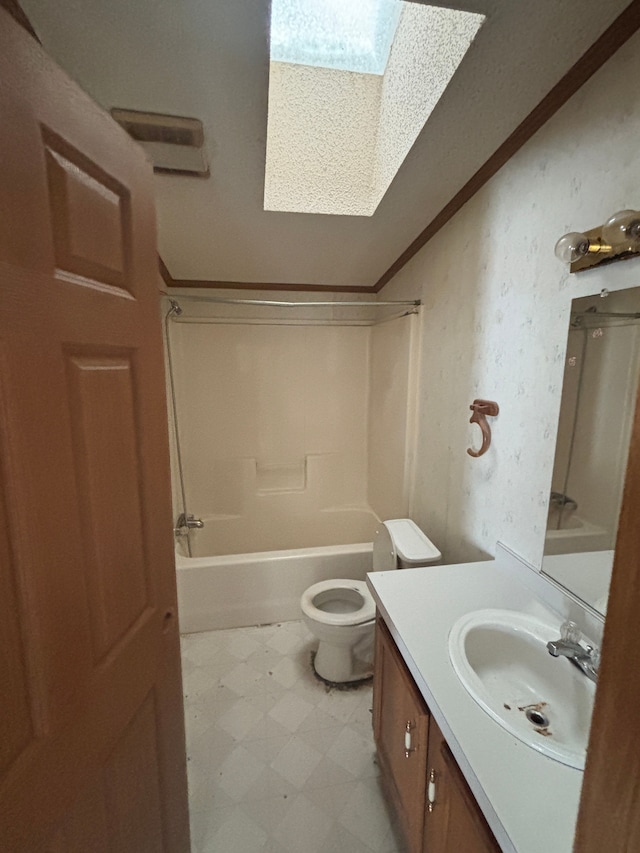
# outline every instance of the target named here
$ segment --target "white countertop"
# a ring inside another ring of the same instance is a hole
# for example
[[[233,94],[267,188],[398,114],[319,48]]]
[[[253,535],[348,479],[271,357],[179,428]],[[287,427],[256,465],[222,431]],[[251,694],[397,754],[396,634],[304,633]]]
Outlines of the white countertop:
[[[373,573],[367,576],[367,581],[381,613],[403,657],[475,796],[504,853],[571,853],[583,774],[537,752],[511,735],[488,716],[467,692],[455,673],[449,659],[448,638],[450,629],[457,619],[466,613],[486,608],[497,608],[517,610],[560,624],[560,617],[522,583],[513,568],[500,559],[496,561]]]

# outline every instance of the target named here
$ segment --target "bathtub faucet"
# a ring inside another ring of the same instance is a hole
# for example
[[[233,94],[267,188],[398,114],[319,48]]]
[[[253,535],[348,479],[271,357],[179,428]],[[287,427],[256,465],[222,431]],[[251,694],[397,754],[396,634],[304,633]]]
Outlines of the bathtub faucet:
[[[176,522],[174,529],[174,534],[178,536],[187,535],[190,529],[200,529],[204,527],[204,522],[200,519],[196,519],[193,514],[185,515],[185,513],[181,513]]]
[[[578,506],[577,502],[565,494],[554,491],[551,491],[550,496],[550,506],[561,508],[566,508],[572,510],[576,510]]]

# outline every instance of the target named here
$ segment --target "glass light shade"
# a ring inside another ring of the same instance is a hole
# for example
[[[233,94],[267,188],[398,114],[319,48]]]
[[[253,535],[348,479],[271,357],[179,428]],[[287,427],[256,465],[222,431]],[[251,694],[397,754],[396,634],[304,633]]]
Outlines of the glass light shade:
[[[555,255],[564,263],[573,263],[586,255],[589,250],[589,239],[585,234],[578,232],[570,232],[559,239],[555,247]]]
[[[623,243],[636,242],[640,243],[640,212],[633,210],[624,210],[616,213],[607,221],[602,230],[602,235],[605,240],[612,245]]]

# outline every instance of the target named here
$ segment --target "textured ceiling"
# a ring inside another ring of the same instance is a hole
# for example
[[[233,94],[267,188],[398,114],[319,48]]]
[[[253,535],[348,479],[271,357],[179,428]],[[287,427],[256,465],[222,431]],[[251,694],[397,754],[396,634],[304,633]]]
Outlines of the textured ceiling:
[[[159,249],[174,278],[365,287],[375,282],[628,4],[628,0],[473,0],[438,5],[482,13],[488,18],[373,216],[334,216],[263,211],[269,65],[268,32],[268,0],[60,0],[23,0],[22,4],[49,53],[102,105],[198,117],[204,122],[211,168],[210,180],[165,176],[156,176]]]

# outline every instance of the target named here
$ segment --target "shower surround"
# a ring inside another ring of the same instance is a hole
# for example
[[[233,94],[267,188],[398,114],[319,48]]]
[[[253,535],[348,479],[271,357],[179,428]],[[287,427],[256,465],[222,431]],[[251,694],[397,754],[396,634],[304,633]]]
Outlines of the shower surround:
[[[407,515],[408,455],[412,423],[409,389],[415,337],[413,317],[402,317],[374,325],[325,325],[318,310],[295,322],[246,320],[232,306],[189,305],[187,321],[171,322],[169,326],[186,509],[205,521],[205,530],[190,533],[191,558],[185,538],[179,537],[177,559],[182,631],[205,630],[297,618],[298,595],[313,582],[339,576],[362,579],[370,564],[371,543],[379,518]],[[220,313],[234,314],[220,323]]]

